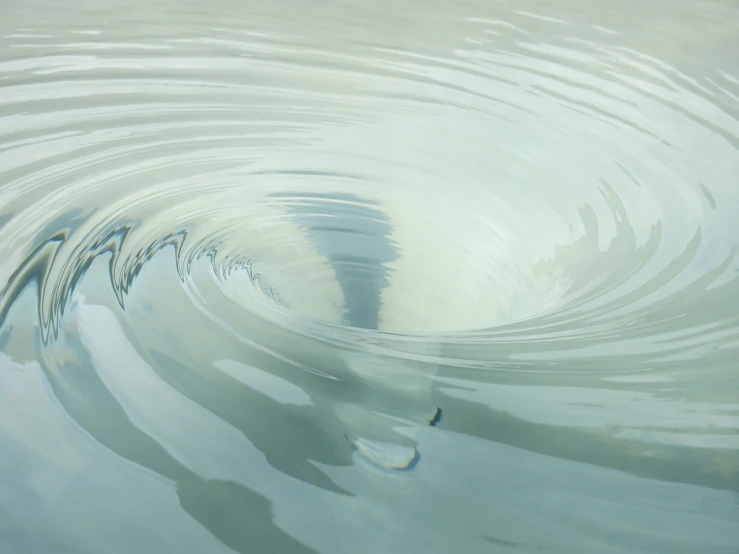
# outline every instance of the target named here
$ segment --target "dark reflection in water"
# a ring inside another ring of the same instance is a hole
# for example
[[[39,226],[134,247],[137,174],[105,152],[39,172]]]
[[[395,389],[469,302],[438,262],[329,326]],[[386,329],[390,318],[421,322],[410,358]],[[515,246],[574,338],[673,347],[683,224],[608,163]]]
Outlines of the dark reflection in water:
[[[203,367],[195,370],[160,352],[151,351],[153,370],[171,387],[241,431],[266,456],[269,463],[281,472],[323,489],[341,494],[350,494],[332,482],[313,462],[334,466],[350,465],[350,446],[342,439],[343,431],[334,418],[324,410],[311,406],[296,406],[281,404],[212,367]],[[258,360],[258,353],[245,350],[243,354],[253,363]],[[275,361],[271,360],[270,365],[275,368]],[[286,440],[274,440],[283,436]],[[261,414],[258,419],[253,414]]]
[[[51,362],[45,369],[55,395],[72,418],[98,442],[118,455],[175,482],[182,507],[223,543],[241,554],[253,553],[255,546],[267,552],[283,552],[310,553],[315,551],[292,538],[274,524],[270,500],[236,482],[203,479],[183,465],[151,437],[136,427],[90,365]],[[259,402],[258,395],[250,395],[245,387],[237,385],[232,397],[233,403],[225,401],[229,395],[221,386],[208,386],[200,379],[199,388],[189,388],[188,395],[197,390],[202,393],[194,400],[203,402],[205,408],[231,420],[232,424],[248,433],[251,439],[259,440],[259,432],[280,433],[278,421],[272,421],[273,426],[265,426],[262,421],[251,420],[237,413],[239,402]],[[346,495],[315,469],[311,473],[307,458],[312,454],[325,461],[332,461],[331,451],[321,442],[304,441],[293,448],[282,447],[281,455],[270,459],[275,466],[289,474],[307,478],[318,485]],[[155,368],[160,375],[192,376],[191,370],[164,356],[158,356],[163,365]],[[312,419],[303,415],[300,422],[295,418],[283,420],[286,425],[313,426],[311,437],[322,428],[308,423]],[[76,389],[70,390],[64,380],[73,380]],[[213,387],[218,388],[217,396],[208,401],[209,395],[215,392]],[[67,337],[68,344],[74,348],[73,337]],[[177,389],[175,380],[170,378],[169,382]],[[242,415],[254,412],[241,410]]]
[[[617,439],[600,430],[583,427],[566,427],[526,421],[507,413],[462,400],[442,395],[439,401],[444,407],[444,419],[438,424],[441,428],[550,457],[612,469],[636,476],[665,482],[680,483],[739,493],[739,484],[733,471],[723,472],[715,464],[717,460],[726,459],[727,453],[722,449],[704,448],[700,449],[678,446],[659,449],[660,455],[650,455],[650,451],[658,450],[653,445],[645,444],[641,447],[626,439]],[[734,455],[734,467],[739,467],[739,457]],[[679,463],[666,464],[669,459],[680,459]]]
[[[370,329],[378,329],[382,289],[388,286],[388,271],[384,264],[397,260],[400,256],[390,238],[392,228],[389,217],[377,208],[377,204],[352,194],[333,193],[329,194],[284,192],[270,195],[275,198],[290,198],[290,202],[286,204],[297,225],[306,230],[317,253],[325,256],[332,265],[345,302],[344,324],[355,327]]]
[[[256,551],[293,553],[301,554],[316,553],[316,551],[294,539],[282,531],[274,524],[270,501],[261,495],[236,483],[223,481],[213,481],[193,480],[178,483],[178,493],[182,507],[222,542],[239,553],[250,554]]]
[[[6,213],[4,214],[0,214],[0,229],[9,221],[13,218],[15,214],[13,213]]]

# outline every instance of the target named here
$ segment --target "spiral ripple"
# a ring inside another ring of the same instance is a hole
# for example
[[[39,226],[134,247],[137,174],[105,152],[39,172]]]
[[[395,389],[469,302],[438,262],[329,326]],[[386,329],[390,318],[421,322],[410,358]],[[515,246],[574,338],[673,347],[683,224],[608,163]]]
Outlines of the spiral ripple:
[[[0,514],[10,513],[16,495],[26,511],[0,520],[0,543],[11,552],[113,552],[81,520],[101,521],[101,494],[114,498],[130,513],[105,532],[129,553],[135,533],[151,552],[349,552],[450,551],[665,552],[731,552],[739,543],[739,259],[739,9],[731,1],[615,3],[603,11],[569,0],[564,3],[360,3],[173,4],[10,3],[0,18],[0,438],[12,453],[1,465]],[[49,523],[40,534],[24,512]]]

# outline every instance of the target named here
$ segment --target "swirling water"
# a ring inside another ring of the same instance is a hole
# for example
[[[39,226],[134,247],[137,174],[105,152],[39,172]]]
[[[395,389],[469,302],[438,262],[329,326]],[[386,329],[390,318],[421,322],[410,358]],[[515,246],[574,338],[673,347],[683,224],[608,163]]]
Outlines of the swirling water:
[[[0,11],[0,553],[497,553],[737,553],[739,546],[739,6],[734,0],[585,2],[381,1],[180,2],[7,1]]]

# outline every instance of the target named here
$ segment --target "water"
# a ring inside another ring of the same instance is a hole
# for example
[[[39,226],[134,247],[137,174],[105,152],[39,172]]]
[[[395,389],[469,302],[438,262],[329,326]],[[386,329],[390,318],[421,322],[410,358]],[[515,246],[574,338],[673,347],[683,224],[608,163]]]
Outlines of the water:
[[[594,553],[735,554],[739,549],[739,112],[739,4],[732,0],[452,2],[118,2],[9,0],[0,9],[0,551],[7,554],[86,553]]]

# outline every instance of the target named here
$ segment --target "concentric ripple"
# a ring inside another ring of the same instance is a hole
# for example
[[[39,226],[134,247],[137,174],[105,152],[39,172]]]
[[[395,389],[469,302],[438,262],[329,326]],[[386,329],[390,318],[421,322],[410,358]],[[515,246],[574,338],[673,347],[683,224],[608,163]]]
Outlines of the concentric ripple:
[[[498,2],[414,2],[138,3],[11,2],[0,11],[0,443],[0,550],[4,552],[357,552],[730,553],[739,548],[739,61],[739,7],[731,2]]]

